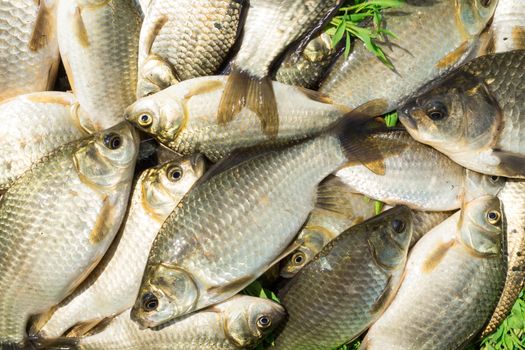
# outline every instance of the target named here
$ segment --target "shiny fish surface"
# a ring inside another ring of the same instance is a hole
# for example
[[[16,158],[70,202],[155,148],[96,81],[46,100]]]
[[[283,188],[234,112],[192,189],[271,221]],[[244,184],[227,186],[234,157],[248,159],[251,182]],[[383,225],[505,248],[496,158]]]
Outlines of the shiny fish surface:
[[[292,279],[280,296],[281,301],[289,315],[283,330],[276,339],[275,350],[304,350],[333,349],[352,340],[368,328],[382,313],[394,296],[401,281],[412,233],[413,223],[411,211],[406,206],[391,209],[344,232],[323,249],[319,254]]]
[[[452,211],[423,211],[413,210],[414,226],[413,233],[411,238],[410,247],[411,248],[427,233],[433,228],[445,220],[449,217],[455,212]]]
[[[284,321],[285,315],[284,308],[278,304],[269,300],[247,296],[237,295],[222,303],[172,322],[162,327],[154,329],[140,329],[138,325],[131,320],[127,311],[113,319],[101,333],[79,339],[78,349],[83,350],[188,350],[228,350],[251,349],[265,336]]]
[[[32,329],[39,337],[50,338],[58,337],[73,326],[77,326],[73,330],[68,332],[68,336],[80,336],[104,318],[112,316],[132,307],[139,287],[151,244],[166,217],[172,212],[181,199],[205,170],[205,164],[202,155],[168,162],[162,165],[144,171],[138,180],[134,190],[126,221],[115,244],[86,282],[85,287],[82,286],[59,306],[41,329]]]
[[[498,326],[509,314],[520,293],[523,288],[525,279],[525,180],[511,180],[509,179],[498,196],[502,203],[505,214],[507,226],[507,243],[508,265],[506,280],[503,291],[497,306],[491,318],[483,332],[482,337],[487,335],[495,330]]]
[[[56,0],[1,0],[0,5],[0,72],[2,72],[2,79],[0,83],[0,101],[23,94],[51,89],[54,83],[59,63],[59,55],[56,32]]]
[[[71,86],[81,105],[90,116],[93,130],[101,130],[112,126],[120,122],[125,108],[135,101],[135,92],[137,81],[137,61],[140,30],[142,21],[140,11],[131,0],[69,0],[58,2],[58,39],[61,56]]]
[[[0,344],[19,343],[24,339],[27,322],[30,316],[43,312],[57,304],[72,291],[89,273],[102,257],[116,233],[126,210],[138,146],[137,137],[129,125],[121,124],[102,133],[65,145],[42,159],[15,182],[0,200],[0,290]]]
[[[496,195],[505,183],[502,178],[487,176],[468,171],[437,151],[430,147],[417,142],[404,131],[396,130],[383,132],[371,133],[368,137],[369,142],[373,143],[380,152],[384,153],[385,175],[377,175],[361,164],[352,164],[339,170],[336,174],[339,178],[356,192],[392,205],[399,204],[404,204],[414,209],[434,211],[447,211],[457,209],[461,206],[463,199],[470,200],[484,194]]]
[[[197,77],[216,74],[222,67],[238,36],[243,1],[235,0],[153,0],[147,12],[140,36],[139,65],[139,79],[137,91],[137,98],[146,96],[164,89],[178,82]]]
[[[339,58],[319,90],[330,96],[337,102],[355,108],[370,100],[382,100],[385,104],[385,108],[380,114],[396,109],[404,99],[413,95],[422,86],[464,62],[475,49],[478,36],[493,14],[497,1],[473,0],[408,0],[402,7],[383,11],[385,29],[394,33],[396,37],[389,37],[388,43],[378,43],[395,68],[391,69],[366,48],[362,42],[358,41],[347,60],[343,55]]]
[[[362,350],[412,350],[461,349],[477,335],[496,306],[505,278],[506,260],[503,252],[504,218],[500,201],[496,197],[484,196],[468,203],[463,209],[436,227],[423,237],[411,251],[402,283],[394,299],[383,315],[369,330],[360,348]]]
[[[314,207],[317,187],[320,181],[345,162],[346,157],[340,139],[330,133],[283,150],[272,150],[236,164],[232,168],[228,163],[238,159],[228,159],[219,164],[217,169],[226,168],[193,188],[164,223],[152,246],[137,300],[132,311],[132,318],[144,326],[151,327],[226,299],[241,290],[267,270],[291,242]]]
[[[488,35],[488,42],[484,50],[485,54],[505,52],[514,50],[525,49],[525,2],[512,0],[499,0],[497,5]]]
[[[220,100],[228,77],[218,76],[214,77],[204,77],[185,81],[155,94],[139,100],[127,109],[126,118],[141,130],[152,135],[160,142],[178,153],[186,155],[198,152],[205,154],[211,161],[216,161],[238,148],[248,147],[261,144],[267,145],[288,143],[320,133],[342,118],[350,110],[342,106],[332,104],[330,100],[313,92],[275,82],[273,84],[280,114],[279,131],[275,138],[269,137],[261,128],[261,122],[251,109],[243,109],[232,122],[223,126],[217,120]]]
[[[81,120],[79,116],[78,103],[73,94],[60,92],[39,92],[19,96],[5,101],[0,104],[0,153],[0,193],[5,191],[12,183],[18,177],[32,165],[45,155],[60,146],[88,135],[87,131],[81,126]]]
[[[525,178],[525,93],[525,50],[518,50],[479,57],[457,69],[452,74],[437,82],[431,89],[404,106],[400,115],[400,120],[415,139],[439,150],[456,162],[467,168],[488,174],[508,177]]]

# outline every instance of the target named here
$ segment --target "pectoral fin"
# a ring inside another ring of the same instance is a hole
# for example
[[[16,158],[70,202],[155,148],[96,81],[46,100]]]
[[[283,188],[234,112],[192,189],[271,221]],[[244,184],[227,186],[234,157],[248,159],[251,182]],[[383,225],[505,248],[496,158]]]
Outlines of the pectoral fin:
[[[35,23],[29,44],[29,48],[33,51],[37,51],[42,48],[47,46],[51,38],[54,35],[55,27],[53,11],[55,8],[47,6],[45,0],[41,0],[39,4],[39,10],[36,18]]]
[[[493,155],[500,159],[500,163],[499,168],[501,169],[505,176],[510,177],[525,178],[525,155],[505,151],[497,150],[493,150]]]
[[[79,43],[82,47],[86,47],[90,46],[88,33],[84,22],[82,17],[81,8],[77,6],[74,15],[73,19],[74,23],[74,28],[73,28],[75,36],[76,36]]]

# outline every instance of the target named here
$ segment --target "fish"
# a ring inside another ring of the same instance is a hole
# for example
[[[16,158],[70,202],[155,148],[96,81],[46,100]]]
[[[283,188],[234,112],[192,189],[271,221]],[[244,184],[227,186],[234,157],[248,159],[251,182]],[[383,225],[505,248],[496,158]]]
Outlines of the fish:
[[[138,147],[138,137],[132,126],[124,122],[110,129],[64,145],[44,157],[21,176],[0,199],[0,263],[2,267],[0,275],[0,345],[20,345],[26,336],[26,325],[30,316],[44,312],[64,299],[87,276],[102,257],[116,234],[126,210]]]
[[[56,5],[55,0],[12,0],[0,2],[0,21],[2,25],[0,36],[0,70],[2,74],[2,80],[0,84],[0,101],[24,94],[48,90],[52,88],[55,80],[60,60],[57,40],[56,25]]]
[[[61,57],[73,92],[77,97],[80,104],[90,117],[91,124],[89,128],[98,131],[108,128],[123,121],[123,111],[136,100],[135,93],[138,77],[138,69],[137,65],[140,30],[142,22],[141,14],[135,3],[129,0],[71,0],[69,1],[60,1],[58,5],[58,40]]]
[[[91,134],[82,125],[84,119],[74,94],[62,92],[38,92],[16,96],[0,103],[0,150],[0,193],[5,192],[13,182],[41,158],[55,149],[65,144],[82,138]]]
[[[497,195],[505,183],[505,179],[501,177],[484,175],[472,171],[468,171],[431,147],[422,144],[414,140],[406,131],[399,128],[381,129],[369,133],[365,142],[374,144],[376,149],[384,156],[385,176],[379,175],[358,163],[354,163],[342,168],[335,173],[341,180],[356,192],[391,205],[403,204],[417,210],[432,211],[447,211],[459,209],[464,201],[468,201],[485,194]]]
[[[497,329],[497,328],[510,313],[518,297],[524,286],[525,280],[525,180],[513,180],[509,179],[498,196],[502,203],[507,225],[506,233],[508,266],[506,278],[502,294],[494,312],[482,333],[480,337],[485,337]]]
[[[525,50],[517,50],[478,57],[467,63],[439,81],[416,98],[406,103],[401,109],[399,119],[415,139],[435,148],[466,168],[486,174],[514,178],[525,178],[525,89]]]
[[[94,271],[80,287],[57,307],[52,308],[51,313],[45,313],[40,320],[36,321],[31,333],[41,338],[56,338],[67,332],[67,337],[78,337],[83,335],[101,321],[132,307],[139,287],[151,244],[166,217],[171,213],[184,195],[203,174],[206,166],[204,158],[199,154],[189,157],[167,162],[144,171],[136,182],[127,216],[119,235],[106,255]]]
[[[268,137],[261,128],[259,120],[254,112],[248,109],[243,109],[232,123],[223,126],[216,121],[220,100],[226,85],[227,77],[222,76],[196,78],[179,83],[155,94],[138,100],[126,110],[125,118],[143,132],[153,136],[161,143],[182,155],[188,155],[194,153],[201,153],[215,163],[237,149],[255,146],[267,146],[288,144],[326,131],[342,118],[357,118],[357,114],[351,115],[353,111],[343,106],[332,104],[330,99],[313,91],[290,86],[276,82],[272,82],[280,115],[278,135],[274,138]],[[374,115],[374,109],[381,108],[372,101],[356,110]]]
[[[339,53],[338,47],[333,47],[331,37],[325,33],[321,33],[309,41],[303,51],[296,49],[287,54],[283,61],[280,65],[275,74],[275,80],[285,84],[303,87],[316,90],[327,72],[327,70]]]
[[[330,243],[306,266],[291,280],[279,297],[288,314],[287,321],[275,341],[275,350],[303,350],[334,349],[354,339],[367,329],[383,312],[394,296],[401,282],[413,228],[412,210],[405,206],[398,206],[347,230]]]
[[[445,220],[453,214],[454,214],[454,211],[425,211],[413,210],[413,214],[414,226],[413,233],[411,237],[411,241],[409,247],[412,248],[419,240],[433,228]]]
[[[272,66],[280,55],[293,43],[301,39],[306,35],[314,35],[337,10],[344,0],[313,0],[306,2],[302,0],[251,0],[244,27],[242,43],[235,57],[231,63],[231,71],[221,98],[217,120],[222,125],[226,125],[232,122],[245,106],[256,114],[260,118],[263,131],[268,137],[276,137],[279,131],[280,117],[275,92],[269,75]]]
[[[360,146],[360,139],[353,136],[354,124],[345,120],[328,133],[287,148],[271,149],[261,153],[257,149],[239,152],[218,163],[189,192],[165,221],[153,243],[137,298],[131,313],[132,319],[144,327],[150,328],[227,299],[247,286],[281,258],[287,255],[285,251],[315,206],[317,185],[328,175],[349,160]],[[361,159],[368,157],[370,162],[380,162],[376,153],[366,149],[360,149]]]
[[[498,301],[505,278],[506,264],[504,237],[505,233],[505,219],[501,203],[497,197],[483,196],[468,203],[459,211],[426,234],[413,248],[408,259],[402,283],[393,301],[384,313],[370,329],[361,345],[360,350],[392,350],[461,349],[474,339],[492,313]]]
[[[216,74],[225,64],[242,29],[243,6],[244,0],[153,0],[148,10],[140,33],[139,56],[139,77],[137,89],[137,98],[147,96],[162,90],[183,80]]]
[[[499,0],[489,29],[484,37],[484,41],[482,44],[480,55],[495,53],[505,52],[514,50],[525,49],[525,24],[523,20],[525,17],[525,3],[521,1],[507,0]]]
[[[357,41],[348,57],[340,56],[318,90],[332,97],[336,102],[354,108],[372,99],[383,100],[386,108],[379,115],[396,109],[407,99],[416,94],[419,88],[457,67],[468,59],[476,50],[479,39],[479,35],[493,15],[497,0],[407,0],[401,7],[382,10],[383,28],[396,35],[374,41],[383,51],[393,68],[383,62],[373,53],[368,50],[363,42]]]
[[[283,307],[271,300],[242,295],[237,295],[226,301],[155,329],[142,329],[130,319],[129,311],[123,313],[110,320],[107,326],[99,333],[78,339],[77,349],[82,350],[120,350],[124,349],[147,350],[165,349],[182,350],[199,350],[204,349],[225,350],[251,349],[256,345],[269,333],[284,322],[286,313]]]
[[[299,246],[284,261],[283,267],[281,268],[280,275],[285,278],[292,278],[302,268],[313,259],[318,252],[333,239],[338,236],[349,228],[366,220],[375,215],[375,207],[373,201],[360,194],[354,193],[350,191],[348,186],[335,176],[330,176],[319,185],[317,192],[317,203],[297,237],[291,246]]]

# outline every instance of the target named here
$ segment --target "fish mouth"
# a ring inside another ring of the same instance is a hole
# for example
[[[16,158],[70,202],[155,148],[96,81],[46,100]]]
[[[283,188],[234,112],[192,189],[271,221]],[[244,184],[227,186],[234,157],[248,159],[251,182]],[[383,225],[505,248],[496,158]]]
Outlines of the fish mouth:
[[[417,125],[416,121],[411,115],[411,109],[409,108],[404,108],[406,109],[401,109],[399,112],[399,119],[407,129],[417,129]]]

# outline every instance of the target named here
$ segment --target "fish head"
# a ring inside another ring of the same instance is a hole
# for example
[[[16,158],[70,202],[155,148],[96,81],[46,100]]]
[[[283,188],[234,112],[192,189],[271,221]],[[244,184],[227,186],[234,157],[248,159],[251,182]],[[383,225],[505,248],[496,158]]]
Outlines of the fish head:
[[[505,185],[506,179],[503,177],[498,176],[481,174],[471,170],[465,169],[466,174],[465,181],[465,186],[466,202],[476,198],[486,195],[490,195],[494,196],[498,195]]]
[[[498,0],[460,0],[456,2],[456,18],[466,34],[471,37],[476,36],[484,29],[494,14]]]
[[[228,306],[225,312],[224,327],[225,333],[231,341],[239,348],[250,348],[257,344],[258,342],[282,323],[286,317],[286,313],[283,307],[277,303],[267,299],[244,296],[232,299],[233,302]]]
[[[401,109],[400,120],[412,136],[419,141],[440,149],[448,150],[453,153],[460,153],[469,148],[486,146],[492,139],[500,125],[501,115],[498,107],[487,88],[484,82],[480,82],[473,74],[464,74],[460,73],[450,77],[437,86],[408,103]]]
[[[332,44],[332,41],[329,35],[325,33],[323,33],[317,37],[309,42],[305,48],[302,54],[305,59],[310,62],[322,62],[334,53],[335,49]]]
[[[143,195],[142,200],[143,206],[149,213],[159,216],[162,221],[170,214],[183,197],[204,173],[207,165],[204,157],[200,154],[196,154],[191,156],[167,162],[145,171],[140,180]]]
[[[187,114],[182,103],[178,101],[176,97],[170,96],[164,90],[154,94],[143,98],[137,101],[127,108],[125,115],[125,119],[144,132],[153,136],[163,143],[166,143],[174,139],[176,134],[183,126],[186,120]]]
[[[302,244],[287,258],[283,267],[280,272],[280,275],[285,278],[291,278],[309,262],[313,259],[313,258],[324,246],[329,241],[331,236],[328,235],[320,229],[305,227],[299,236]]]
[[[405,206],[396,206],[369,220],[366,225],[367,229],[371,233],[368,239],[369,246],[375,261],[377,265],[387,270],[396,270],[405,262],[413,230],[413,215],[411,210]]]
[[[155,55],[150,55],[143,63],[139,70],[140,75],[138,79],[136,92],[137,98],[140,98],[154,94],[175,84],[178,82],[171,65],[162,58]]]
[[[112,187],[124,182],[128,182],[132,178],[139,149],[139,136],[132,126],[128,122],[123,122],[113,127],[98,133],[87,139],[83,146],[75,153],[74,160],[76,168],[82,179],[96,185],[103,187]]]
[[[163,264],[157,264],[152,267],[147,269],[134,306],[131,311],[131,318],[142,326],[149,328],[157,326],[193,311],[195,308],[199,293],[198,288],[194,280],[190,274],[180,268]]]
[[[501,254],[502,248],[502,237],[505,227],[505,219],[502,204],[498,198],[494,196],[483,196],[469,202],[462,208],[461,217],[459,223],[459,240],[471,251],[476,255],[481,256]]]

